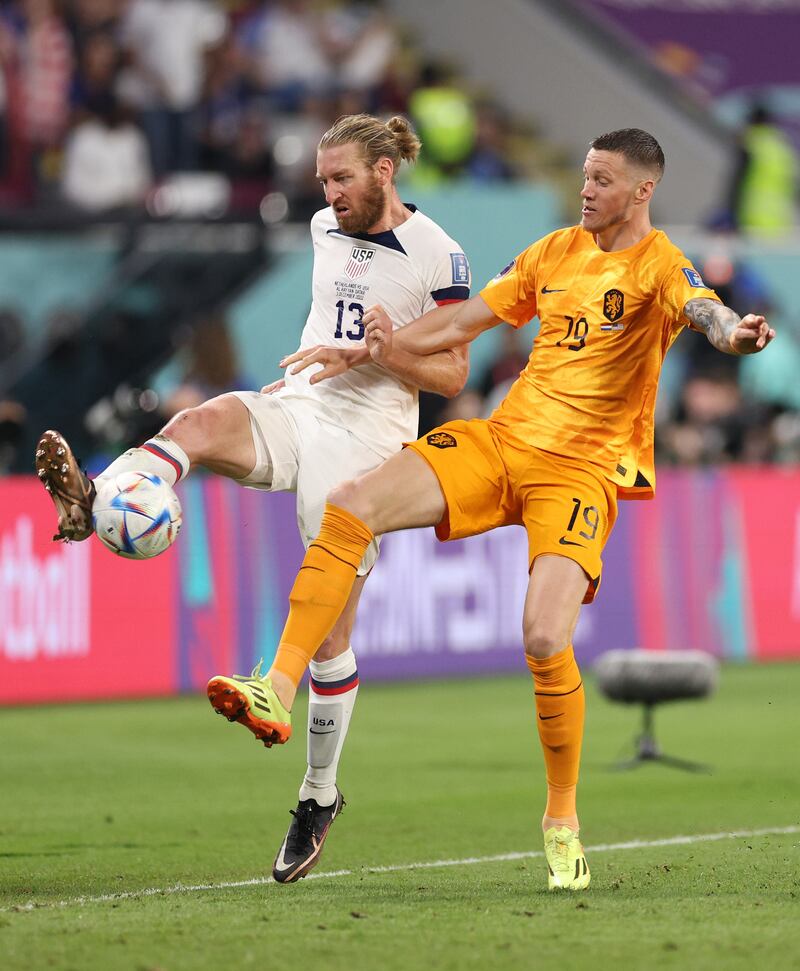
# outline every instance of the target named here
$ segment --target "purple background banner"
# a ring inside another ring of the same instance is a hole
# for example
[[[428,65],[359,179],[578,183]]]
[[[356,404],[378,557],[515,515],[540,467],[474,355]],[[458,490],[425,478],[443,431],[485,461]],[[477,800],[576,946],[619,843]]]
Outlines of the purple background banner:
[[[623,31],[651,48],[662,61],[671,65],[674,73],[683,73],[712,97],[743,88],[754,88],[772,85],[797,85],[800,81],[797,63],[797,45],[800,34],[800,4],[762,3],[755,0],[730,0],[726,3],[697,0],[642,2],[638,0],[582,0],[583,5],[606,18]],[[687,54],[696,56],[680,57],[680,49]]]
[[[150,563],[116,559],[97,541],[66,547],[52,544],[52,510],[35,479],[0,481],[0,671],[0,703],[156,694],[203,690],[209,677],[218,673],[247,673],[259,658],[271,662],[285,620],[289,593],[303,554],[296,526],[294,495],[266,495],[215,477],[193,477],[179,488],[185,524],[176,546]],[[604,554],[603,580],[596,601],[582,609],[574,640],[578,657],[586,666],[607,649],[700,649],[727,659],[800,659],[800,471],[783,469],[730,468],[725,470],[660,472],[656,501],[621,503],[619,519]],[[381,555],[365,587],[353,641],[364,679],[431,677],[524,670],[522,616],[528,577],[527,544],[522,527],[511,527],[452,543],[440,544],[430,528],[385,536]],[[72,592],[69,602],[44,596],[52,588]],[[80,613],[57,611],[80,601]]]
[[[509,527],[463,541],[439,544],[431,530],[414,530],[385,537],[379,561],[365,586],[353,642],[361,672],[369,677],[436,676],[445,674],[513,670],[524,666],[521,644],[521,621],[527,583],[527,541],[522,527]]]
[[[583,608],[574,639],[578,656],[587,664],[609,648],[700,649],[728,659],[800,655],[800,474],[762,470],[755,472],[662,472],[655,502],[622,502],[619,519],[605,552],[603,580],[596,602]],[[523,669],[522,614],[528,576],[526,539],[522,527],[509,527],[458,542],[439,544],[431,530],[413,530],[384,537],[380,558],[365,587],[353,640],[362,674],[368,678],[419,677]],[[291,530],[292,496],[261,497],[270,508],[269,519],[280,522],[281,556],[276,568],[282,600],[274,626],[279,627],[301,549]],[[770,495],[771,526],[755,496]],[[771,606],[761,594],[769,590],[780,590]]]
[[[590,14],[648,51],[652,61],[677,80],[698,100],[709,105],[720,120],[735,130],[743,124],[753,103],[764,103],[800,151],[800,70],[798,66],[797,47],[800,36],[800,4],[795,0],[719,0],[578,0]]]

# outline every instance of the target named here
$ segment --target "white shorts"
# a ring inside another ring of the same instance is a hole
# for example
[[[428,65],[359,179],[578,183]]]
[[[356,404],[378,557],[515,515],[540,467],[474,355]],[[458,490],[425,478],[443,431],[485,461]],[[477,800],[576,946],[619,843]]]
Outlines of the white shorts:
[[[356,477],[378,466],[385,458],[357,439],[346,429],[334,423],[314,401],[290,395],[264,395],[252,391],[234,392],[248,409],[256,456],[256,464],[250,475],[237,481],[243,486],[272,492],[293,491],[297,496],[297,522],[306,549],[319,532],[327,494],[339,483]],[[375,538],[369,546],[358,570],[358,576],[366,575],[375,563],[379,549],[379,539]]]

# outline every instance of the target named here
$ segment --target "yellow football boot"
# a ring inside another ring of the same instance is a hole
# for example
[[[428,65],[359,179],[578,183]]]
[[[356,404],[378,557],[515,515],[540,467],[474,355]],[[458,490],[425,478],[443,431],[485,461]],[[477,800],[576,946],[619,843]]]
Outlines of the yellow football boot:
[[[237,721],[252,732],[268,748],[275,744],[284,744],[291,735],[291,715],[282,705],[273,688],[269,677],[262,677],[260,673],[261,661],[249,677],[235,675],[231,677],[217,676],[210,680],[207,687],[207,694],[214,709],[230,721]]]
[[[548,828],[544,834],[545,854],[548,866],[548,890],[583,890],[588,888],[590,883],[590,873],[578,833],[566,826]]]

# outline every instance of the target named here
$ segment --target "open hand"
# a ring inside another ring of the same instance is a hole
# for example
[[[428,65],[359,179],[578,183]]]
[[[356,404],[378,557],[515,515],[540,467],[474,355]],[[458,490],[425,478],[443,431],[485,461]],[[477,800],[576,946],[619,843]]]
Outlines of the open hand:
[[[309,384],[315,384],[323,380],[342,374],[358,362],[358,351],[352,349],[338,348],[320,345],[302,349],[284,358],[279,362],[282,368],[290,367],[290,374],[297,374],[314,364],[323,364],[322,369],[312,375],[309,380]]]
[[[735,353],[742,355],[756,353],[764,349],[776,336],[775,330],[770,328],[764,315],[748,314],[741,320],[730,336],[730,343]]]

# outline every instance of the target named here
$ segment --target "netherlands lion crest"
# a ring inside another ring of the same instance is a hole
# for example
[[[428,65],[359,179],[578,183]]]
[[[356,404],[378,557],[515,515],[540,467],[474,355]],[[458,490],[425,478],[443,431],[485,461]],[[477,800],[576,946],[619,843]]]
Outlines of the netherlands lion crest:
[[[426,440],[429,445],[438,448],[443,449],[457,446],[457,442],[453,435],[446,432],[435,432],[427,436]]]
[[[624,314],[624,295],[619,289],[609,289],[604,295],[603,314],[609,321],[614,322]]]

